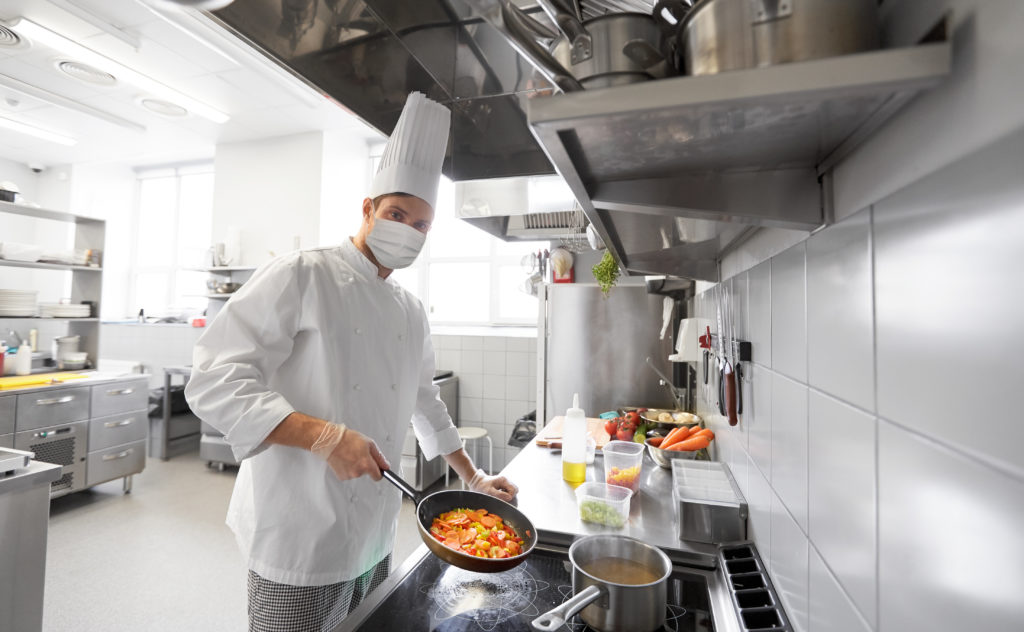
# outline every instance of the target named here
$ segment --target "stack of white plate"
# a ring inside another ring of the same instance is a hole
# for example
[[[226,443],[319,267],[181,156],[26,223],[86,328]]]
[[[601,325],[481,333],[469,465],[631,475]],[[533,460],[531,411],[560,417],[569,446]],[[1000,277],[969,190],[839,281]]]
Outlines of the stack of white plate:
[[[40,316],[50,318],[84,318],[90,316],[90,305],[85,304],[40,303]]]
[[[0,289],[0,316],[10,317],[35,316],[37,305],[36,303],[37,291],[9,290]]]

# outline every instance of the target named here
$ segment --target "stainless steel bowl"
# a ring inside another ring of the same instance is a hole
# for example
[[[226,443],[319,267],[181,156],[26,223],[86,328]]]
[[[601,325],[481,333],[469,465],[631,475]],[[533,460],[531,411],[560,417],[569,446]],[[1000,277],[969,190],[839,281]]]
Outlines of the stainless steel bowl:
[[[696,459],[698,454],[702,450],[690,451],[681,451],[665,450],[654,446],[649,443],[650,439],[646,439],[645,443],[648,452],[653,460],[662,468],[671,469],[671,461],[675,459],[690,460]]]

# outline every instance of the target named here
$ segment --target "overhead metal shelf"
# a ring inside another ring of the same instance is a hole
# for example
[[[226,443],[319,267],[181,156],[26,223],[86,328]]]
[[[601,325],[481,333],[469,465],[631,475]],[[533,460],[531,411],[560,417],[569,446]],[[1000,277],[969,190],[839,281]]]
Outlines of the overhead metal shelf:
[[[566,179],[588,217],[625,270],[631,273],[662,273],[717,281],[717,261],[760,226],[813,230],[825,224],[830,203],[818,180],[862,143],[911,98],[945,78],[951,70],[951,44],[943,41],[908,47],[704,76],[674,78],[530,100],[529,126],[560,174]]]

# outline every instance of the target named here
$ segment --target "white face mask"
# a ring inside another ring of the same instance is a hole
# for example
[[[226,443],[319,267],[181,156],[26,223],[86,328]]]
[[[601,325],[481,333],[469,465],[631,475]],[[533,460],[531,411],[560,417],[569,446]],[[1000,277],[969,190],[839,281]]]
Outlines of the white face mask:
[[[390,269],[399,269],[408,267],[413,263],[423,247],[426,238],[425,234],[403,223],[376,217],[373,227],[367,236],[366,241],[374,256],[381,265]]]

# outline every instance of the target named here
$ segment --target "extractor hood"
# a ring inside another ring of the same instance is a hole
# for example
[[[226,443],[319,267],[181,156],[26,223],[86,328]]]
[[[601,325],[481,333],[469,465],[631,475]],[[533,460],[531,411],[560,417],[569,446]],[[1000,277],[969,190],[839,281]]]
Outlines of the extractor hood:
[[[391,133],[409,91],[420,91],[452,108],[451,142],[444,171],[455,182],[560,174],[586,217],[625,272],[634,275],[659,274],[718,281],[718,262],[762,227],[812,231],[828,223],[831,213],[830,169],[868,138],[906,102],[950,74],[951,48],[945,28],[936,27],[921,45],[695,77],[686,76],[562,94],[516,52],[501,33],[499,2],[510,1],[549,26],[546,15],[530,0],[237,0],[213,14],[220,22],[381,131]],[[496,197],[477,195],[466,186],[459,207],[462,218],[504,239],[549,239],[578,217],[562,207],[540,214],[532,202],[501,205]],[[654,0],[580,0],[586,16],[627,8],[649,11]]]
[[[531,176],[533,177],[499,178],[455,182],[455,204],[458,217],[495,236],[507,241],[530,241],[579,238],[585,226],[586,220],[571,190],[560,176]]]

